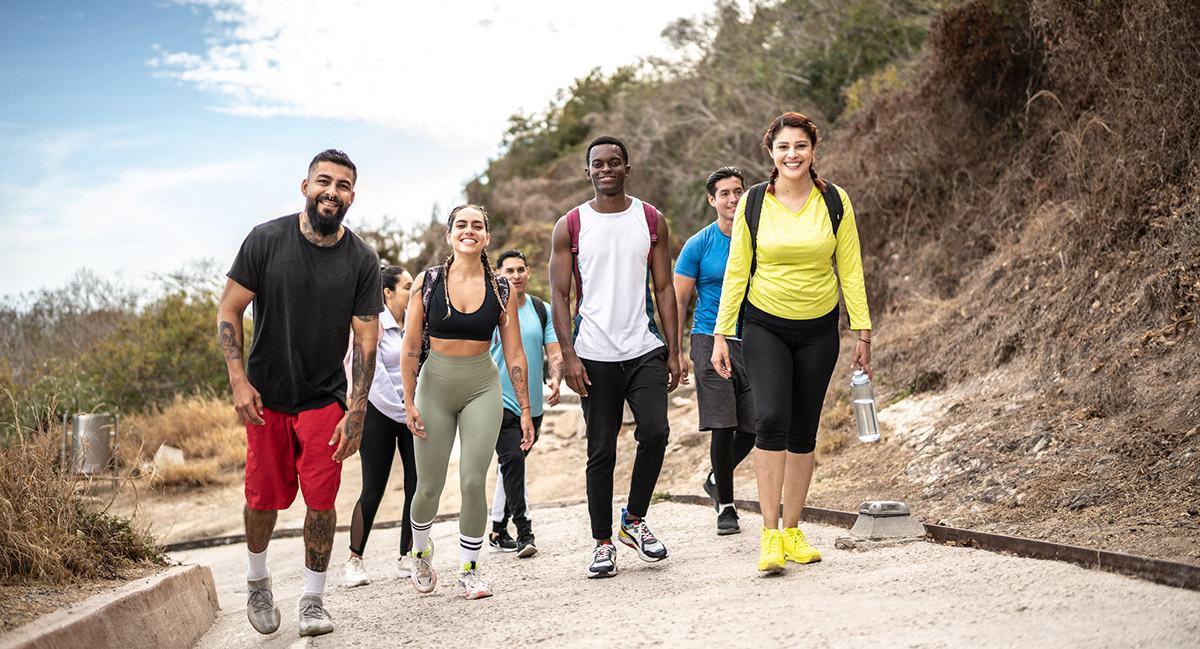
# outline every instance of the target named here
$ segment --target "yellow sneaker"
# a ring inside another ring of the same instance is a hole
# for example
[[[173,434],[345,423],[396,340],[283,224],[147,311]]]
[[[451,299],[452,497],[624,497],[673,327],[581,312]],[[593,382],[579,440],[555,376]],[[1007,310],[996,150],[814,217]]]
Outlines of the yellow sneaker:
[[[770,529],[763,527],[761,533],[761,549],[757,567],[760,571],[772,573],[783,571],[785,567],[785,557],[783,547],[784,539],[780,531],[776,529]]]
[[[785,528],[782,533],[782,544],[783,552],[787,560],[802,564],[814,563],[821,560],[820,552],[808,544],[800,528]]]

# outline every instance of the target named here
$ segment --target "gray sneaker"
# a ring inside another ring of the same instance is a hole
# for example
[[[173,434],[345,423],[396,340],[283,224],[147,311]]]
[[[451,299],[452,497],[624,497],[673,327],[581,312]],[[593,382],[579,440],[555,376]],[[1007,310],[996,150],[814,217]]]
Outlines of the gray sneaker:
[[[267,576],[256,580],[247,580],[248,594],[247,614],[249,621],[255,630],[262,634],[271,634],[278,630],[281,618],[279,609],[275,605],[273,599],[271,576]]]
[[[314,593],[306,593],[299,599],[299,636],[314,636],[331,633],[334,629],[330,613],[324,608],[321,596]]]

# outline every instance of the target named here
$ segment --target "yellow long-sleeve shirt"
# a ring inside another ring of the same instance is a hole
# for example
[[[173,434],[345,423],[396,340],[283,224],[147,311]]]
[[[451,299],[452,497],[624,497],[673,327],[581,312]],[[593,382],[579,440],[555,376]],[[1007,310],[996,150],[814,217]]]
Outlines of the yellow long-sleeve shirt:
[[[790,211],[771,193],[765,194],[759,224],[757,243],[757,266],[750,284],[748,299],[754,306],[771,315],[794,320],[819,318],[837,306],[839,280],[847,307],[851,330],[871,329],[865,290],[860,249],[853,209],[846,193],[838,188],[843,203],[844,213],[835,238],[827,207],[815,185],[806,203],[798,213]],[[745,292],[752,256],[749,230],[745,218],[747,192],[738,205],[733,225],[731,245],[723,283],[715,333],[730,336],[735,335],[739,309]],[[833,268],[832,259],[837,263],[837,274]]]

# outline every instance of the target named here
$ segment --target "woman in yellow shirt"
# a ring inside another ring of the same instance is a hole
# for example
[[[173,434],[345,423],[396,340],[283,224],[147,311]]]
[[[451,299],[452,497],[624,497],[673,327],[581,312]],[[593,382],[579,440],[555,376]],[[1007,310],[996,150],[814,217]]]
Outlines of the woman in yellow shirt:
[[[858,338],[851,363],[870,374],[870,324],[854,212],[845,193],[819,179],[813,167],[819,136],[814,122],[803,114],[787,112],[770,123],[762,142],[774,162],[759,221],[754,252],[745,216],[749,192],[744,194],[737,208],[715,331],[712,361],[718,373],[727,378],[730,374],[726,337],[735,335],[744,296],[747,301],[742,328],[743,352],[756,409],[756,474],[763,522],[759,571],[776,572],[783,570],[787,559],[801,564],[819,561],[822,555],[808,544],[798,525],[813,473],[815,441],[823,402],[838,356],[838,287],[844,295],[851,326]],[[825,189],[839,192],[844,213],[835,235],[824,197]],[[750,276],[751,258],[756,258],[755,273]],[[780,501],[783,505],[783,530],[780,526]]]

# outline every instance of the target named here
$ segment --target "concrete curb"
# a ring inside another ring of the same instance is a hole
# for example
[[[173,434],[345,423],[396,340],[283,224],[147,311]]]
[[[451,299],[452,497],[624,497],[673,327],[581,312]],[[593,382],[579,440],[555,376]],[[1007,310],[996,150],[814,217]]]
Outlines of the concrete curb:
[[[69,608],[46,615],[0,638],[0,649],[70,649],[80,647],[119,647],[126,649],[153,647],[164,649],[189,649],[209,630],[216,618],[219,608],[215,584],[211,570],[205,566],[192,565],[173,567],[158,575],[133,581],[111,592],[99,594]]]

